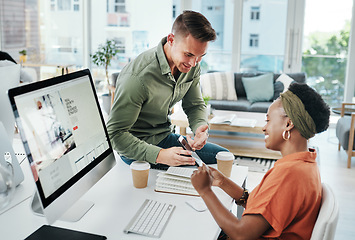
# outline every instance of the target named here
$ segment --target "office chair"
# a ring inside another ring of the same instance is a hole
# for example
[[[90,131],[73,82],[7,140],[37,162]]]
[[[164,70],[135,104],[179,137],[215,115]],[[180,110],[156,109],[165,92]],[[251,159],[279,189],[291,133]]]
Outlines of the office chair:
[[[338,204],[334,194],[331,189],[330,186],[325,183],[322,183],[322,201],[320,210],[311,236],[311,240],[333,240],[335,233],[338,220],[339,212]]]
[[[354,155],[355,157],[354,135],[355,117],[355,112],[354,114],[355,109],[350,107],[347,108],[346,106],[355,106],[355,103],[342,103],[341,111],[340,113],[341,117],[338,121],[336,125],[336,135],[339,141],[338,150],[339,152],[341,147],[346,151],[348,156],[347,163],[347,167],[350,168],[351,166],[351,159]]]
[[[22,67],[21,70],[20,81],[23,82],[28,82],[26,83],[38,81],[40,79],[37,77],[37,73],[35,69],[36,68],[26,67]]]

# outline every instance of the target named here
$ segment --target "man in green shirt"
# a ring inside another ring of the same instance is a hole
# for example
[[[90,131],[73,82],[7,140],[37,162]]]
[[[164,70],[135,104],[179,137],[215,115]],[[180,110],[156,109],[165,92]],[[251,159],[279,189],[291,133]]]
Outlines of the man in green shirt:
[[[195,165],[195,160],[189,156],[190,152],[181,148],[177,139],[180,135],[174,133],[174,128],[170,119],[171,110],[178,101],[182,100],[182,107],[188,118],[190,127],[194,133],[194,138],[186,136],[189,143],[205,163],[216,163],[215,156],[217,152],[228,150],[212,143],[207,143],[208,133],[208,125],[205,105],[201,95],[199,80],[200,76],[200,62],[206,53],[209,42],[216,39],[216,34],[210,23],[202,14],[191,11],[185,11],[175,19],[171,32],[167,37],[163,38],[157,47],[148,50],[140,55],[122,69],[116,83],[115,99],[112,107],[107,125],[108,132],[114,149],[121,155],[122,160],[129,164],[136,160],[149,161],[153,167],[157,164],[161,166]]]

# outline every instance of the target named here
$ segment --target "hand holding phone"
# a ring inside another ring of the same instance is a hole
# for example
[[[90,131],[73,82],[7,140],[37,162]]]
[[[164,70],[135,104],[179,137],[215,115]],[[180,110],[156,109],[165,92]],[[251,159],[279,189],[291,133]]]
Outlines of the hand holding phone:
[[[191,155],[195,160],[198,165],[198,166],[202,166],[203,164],[203,162],[199,157],[193,150],[192,148],[188,143],[186,139],[182,136],[180,136],[178,140],[179,142],[185,150],[187,150],[191,151]]]

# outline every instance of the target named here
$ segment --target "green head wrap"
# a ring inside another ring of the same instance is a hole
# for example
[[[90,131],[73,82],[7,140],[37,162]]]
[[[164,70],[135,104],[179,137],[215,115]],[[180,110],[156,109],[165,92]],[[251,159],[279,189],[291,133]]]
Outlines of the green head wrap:
[[[297,95],[296,95],[292,92],[289,90],[280,95],[283,107],[287,116],[291,119],[293,123],[296,128],[304,138],[308,139],[314,136],[316,132],[316,126],[312,118],[306,110],[304,105]]]

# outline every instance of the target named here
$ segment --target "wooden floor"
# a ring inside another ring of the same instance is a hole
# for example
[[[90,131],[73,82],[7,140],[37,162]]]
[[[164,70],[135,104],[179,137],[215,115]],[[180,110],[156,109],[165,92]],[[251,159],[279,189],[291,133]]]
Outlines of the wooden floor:
[[[351,170],[347,168],[347,156],[344,150],[338,151],[338,141],[335,135],[335,130],[333,126],[325,132],[317,135],[310,141],[310,145],[316,146],[319,148],[320,166],[320,170],[322,181],[329,184],[336,196],[339,204],[340,212],[335,238],[336,240],[351,239],[355,239],[355,157],[352,158]]]

